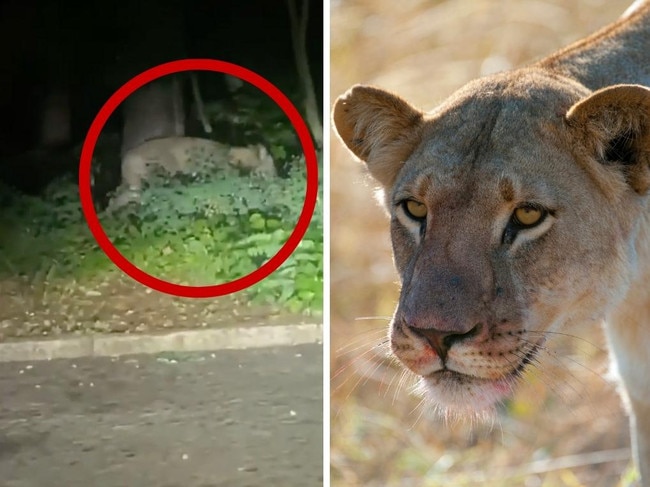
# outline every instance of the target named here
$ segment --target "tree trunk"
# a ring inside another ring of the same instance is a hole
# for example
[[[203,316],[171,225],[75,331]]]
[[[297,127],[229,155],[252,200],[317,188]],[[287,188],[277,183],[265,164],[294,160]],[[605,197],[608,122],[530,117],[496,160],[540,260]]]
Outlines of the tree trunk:
[[[306,38],[309,13],[308,9],[309,5],[309,0],[302,0],[302,9],[299,16],[296,5],[296,0],[287,0],[291,23],[291,32],[296,66],[304,97],[304,109],[306,122],[312,134],[312,136],[317,147],[322,147],[323,135],[323,130],[313,83],[309,67],[306,45]]]

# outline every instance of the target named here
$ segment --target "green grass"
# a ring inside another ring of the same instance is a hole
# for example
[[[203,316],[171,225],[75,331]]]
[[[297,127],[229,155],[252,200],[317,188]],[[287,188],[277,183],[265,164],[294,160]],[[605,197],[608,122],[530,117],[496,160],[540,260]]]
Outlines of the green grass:
[[[170,179],[159,186],[153,185],[142,194],[142,205],[113,214],[99,213],[103,228],[120,253],[140,269],[159,278],[188,285],[209,285],[223,283],[245,275],[255,270],[278,251],[294,228],[304,202],[305,172],[304,160],[296,159],[288,178],[258,179],[251,177],[239,177],[228,180],[204,173],[191,181]],[[4,189],[3,211],[0,215],[0,278],[26,276],[31,280],[44,279],[51,285],[64,284],[68,280],[95,280],[114,270],[114,266],[99,247],[88,229],[81,212],[76,183],[69,179],[54,181],[42,197],[23,196]],[[288,260],[266,279],[246,290],[251,304],[269,304],[293,313],[318,313],[322,312],[323,252],[322,207],[320,199],[310,226],[303,240]]]

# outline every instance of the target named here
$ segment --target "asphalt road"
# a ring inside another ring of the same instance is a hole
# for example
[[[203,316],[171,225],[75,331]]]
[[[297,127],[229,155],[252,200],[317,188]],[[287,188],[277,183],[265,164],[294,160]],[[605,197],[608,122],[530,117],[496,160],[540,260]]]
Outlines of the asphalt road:
[[[102,358],[10,363],[0,363],[0,487],[112,486],[127,487],[255,487],[260,486],[307,487],[323,485],[322,386],[322,345],[308,345],[213,352],[130,356],[117,359]]]

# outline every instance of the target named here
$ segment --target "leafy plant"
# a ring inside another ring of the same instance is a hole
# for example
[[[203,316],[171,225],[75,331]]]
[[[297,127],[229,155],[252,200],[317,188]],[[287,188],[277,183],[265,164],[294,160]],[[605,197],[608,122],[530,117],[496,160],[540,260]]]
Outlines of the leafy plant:
[[[297,221],[304,202],[305,184],[304,159],[295,158],[287,178],[260,179],[252,176],[227,178],[215,172],[206,172],[183,178],[164,177],[143,190],[140,206],[129,207],[114,214],[99,213],[102,227],[119,251],[137,267],[160,278],[191,285],[207,285],[225,282],[252,272],[274,255],[286,241]],[[89,232],[80,208],[77,187],[72,178],[55,180],[41,197],[19,195],[5,188],[2,194],[3,208],[0,214],[0,278],[21,275],[29,277],[46,272],[54,280],[93,278],[115,270]],[[308,232],[295,253],[273,274],[247,291],[251,303],[268,304],[293,312],[319,312],[322,308],[322,208],[319,202]]]

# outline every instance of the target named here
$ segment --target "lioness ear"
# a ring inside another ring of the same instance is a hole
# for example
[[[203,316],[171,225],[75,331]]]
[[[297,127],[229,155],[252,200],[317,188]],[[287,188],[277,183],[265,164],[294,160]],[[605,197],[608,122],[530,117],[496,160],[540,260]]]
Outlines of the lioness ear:
[[[574,130],[580,142],[590,155],[595,156],[603,165],[618,167],[623,173],[628,184],[639,194],[646,194],[650,186],[650,89],[639,85],[615,85],[597,91],[574,105],[566,114],[566,120]]]
[[[415,108],[399,97],[383,90],[368,86],[356,85],[336,100],[333,111],[333,125],[341,139],[354,155],[366,163],[371,175],[386,188],[391,187],[405,160],[415,148],[420,139],[423,122],[423,113]]]

